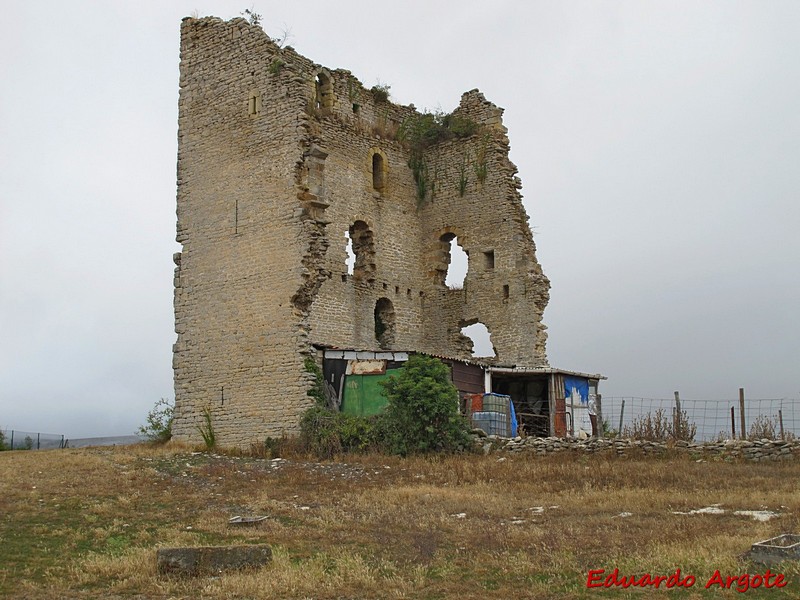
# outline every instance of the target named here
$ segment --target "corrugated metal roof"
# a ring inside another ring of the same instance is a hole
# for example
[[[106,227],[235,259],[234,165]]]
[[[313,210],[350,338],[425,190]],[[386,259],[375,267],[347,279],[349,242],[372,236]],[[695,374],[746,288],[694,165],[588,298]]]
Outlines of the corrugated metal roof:
[[[432,353],[413,351],[387,351],[363,350],[319,344],[313,344],[317,348],[325,350],[326,357],[353,360],[357,359],[366,360],[374,359],[383,360],[406,361],[409,355],[416,354],[423,354],[441,359],[480,367],[490,372],[514,374],[562,374],[590,379],[607,380],[607,376],[597,373],[588,373],[552,367],[528,367],[513,365],[503,365],[489,364],[485,361],[460,358]]]

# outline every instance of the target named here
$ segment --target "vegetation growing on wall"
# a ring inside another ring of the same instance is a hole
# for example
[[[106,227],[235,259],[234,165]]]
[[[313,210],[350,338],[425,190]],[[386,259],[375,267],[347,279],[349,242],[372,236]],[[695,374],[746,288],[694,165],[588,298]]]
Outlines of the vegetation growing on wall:
[[[477,132],[479,126],[473,120],[453,113],[430,112],[424,112],[408,118],[402,122],[397,133],[397,139],[410,148],[410,156],[408,164],[412,171],[416,187],[416,195],[419,206],[423,204],[433,184],[428,175],[428,166],[424,156],[425,150],[432,145],[448,139],[469,137]]]
[[[213,426],[211,411],[208,406],[203,409],[203,424],[197,428],[203,440],[206,450],[212,450],[216,448],[216,433]]]
[[[314,382],[308,390],[306,394],[314,400],[316,405],[322,407],[327,407],[327,403],[324,391],[324,377],[321,369],[315,360],[310,357],[306,357],[304,363],[304,367],[306,371],[314,376]]]
[[[370,89],[370,91],[374,100],[377,102],[387,102],[390,96],[389,92],[391,85],[383,84],[379,82]]]

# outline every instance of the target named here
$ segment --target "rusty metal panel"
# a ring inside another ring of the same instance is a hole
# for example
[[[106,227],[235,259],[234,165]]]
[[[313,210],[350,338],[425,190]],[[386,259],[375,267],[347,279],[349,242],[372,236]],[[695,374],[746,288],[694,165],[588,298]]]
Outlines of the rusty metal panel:
[[[352,360],[348,362],[346,374],[349,375],[383,375],[386,371],[386,360]]]
[[[480,394],[484,393],[484,372],[483,368],[477,365],[472,365],[453,361],[451,364],[453,384],[461,393]]]

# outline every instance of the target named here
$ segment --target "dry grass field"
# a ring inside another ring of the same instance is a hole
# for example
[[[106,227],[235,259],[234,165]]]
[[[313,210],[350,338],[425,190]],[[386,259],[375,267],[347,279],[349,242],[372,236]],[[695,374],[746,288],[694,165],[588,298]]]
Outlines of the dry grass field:
[[[210,455],[179,447],[139,447],[0,453],[0,597],[7,598],[582,598],[800,598],[800,568],[795,562],[772,567],[789,581],[785,587],[748,589],[745,593],[704,586],[717,569],[723,578],[765,570],[740,558],[752,543],[785,532],[800,533],[800,463],[697,462],[688,456],[653,458],[566,454],[544,457],[513,455],[467,456],[400,459],[369,454],[321,464],[301,457],[276,460]],[[274,563],[259,571],[191,579],[159,576],[156,571],[156,548],[230,544],[265,543],[273,545]],[[697,579],[690,589],[586,588],[590,570],[618,568],[620,576],[669,576],[678,568]],[[231,528],[226,521],[235,515],[265,515],[270,517],[255,528]],[[779,515],[763,523],[735,510],[770,510]],[[719,504],[722,514],[674,514]]]

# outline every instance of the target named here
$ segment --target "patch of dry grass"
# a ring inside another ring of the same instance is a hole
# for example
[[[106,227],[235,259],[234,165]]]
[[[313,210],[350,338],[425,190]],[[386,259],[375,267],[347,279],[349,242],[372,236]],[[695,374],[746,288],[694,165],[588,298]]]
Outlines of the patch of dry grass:
[[[320,464],[301,457],[280,461],[192,453],[188,448],[139,446],[126,448],[0,453],[0,596],[32,597],[245,598],[462,598],[506,597],[545,598],[644,597],[653,591],[586,589],[588,570],[618,568],[624,575],[670,575],[677,568],[698,578],[692,590],[670,592],[680,598],[742,597],[733,590],[703,590],[703,586],[715,569],[734,576],[758,568],[738,558],[753,542],[800,529],[800,465],[796,463],[695,462],[684,456],[642,459],[566,454],[541,458],[523,455],[397,458],[371,455]],[[183,579],[157,576],[155,561],[156,547],[270,543],[275,551],[272,565],[261,570],[212,578]],[[786,589],[750,590],[745,597],[799,598],[800,567],[786,563],[780,568],[790,582]],[[270,516],[258,528],[228,528],[227,518],[241,514]],[[776,511],[780,516],[763,523],[732,513],[738,509]],[[723,514],[674,515],[713,504],[728,510]]]

